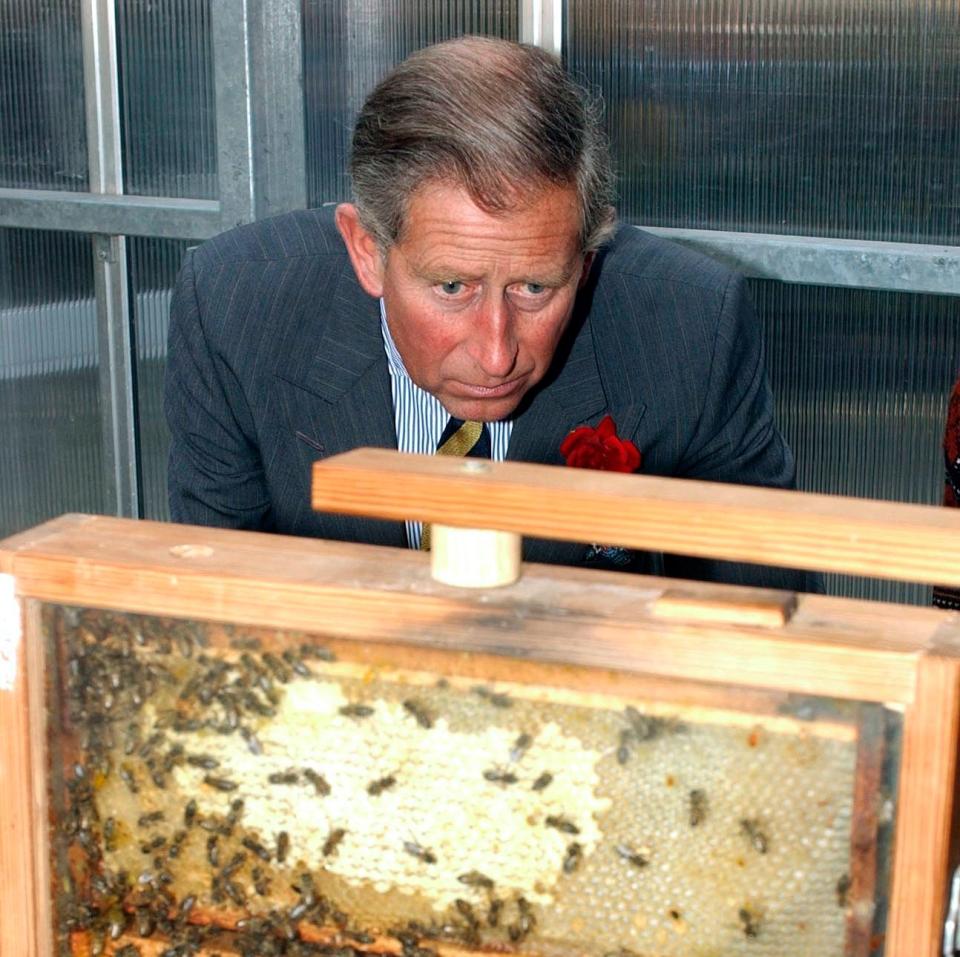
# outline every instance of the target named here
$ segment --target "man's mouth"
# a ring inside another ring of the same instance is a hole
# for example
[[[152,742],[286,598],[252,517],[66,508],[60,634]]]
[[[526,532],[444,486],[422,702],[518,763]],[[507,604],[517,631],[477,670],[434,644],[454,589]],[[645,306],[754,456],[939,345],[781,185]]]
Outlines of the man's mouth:
[[[527,377],[521,376],[500,384],[492,386],[488,386],[465,383],[457,383],[457,391],[461,393],[463,398],[501,398],[512,394],[519,389]]]

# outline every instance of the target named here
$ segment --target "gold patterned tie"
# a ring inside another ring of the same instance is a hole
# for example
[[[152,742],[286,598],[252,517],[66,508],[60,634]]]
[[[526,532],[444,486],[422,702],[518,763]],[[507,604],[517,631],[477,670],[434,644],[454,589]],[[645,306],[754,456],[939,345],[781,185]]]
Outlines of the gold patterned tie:
[[[435,454],[449,456],[465,457],[472,451],[484,434],[484,423],[480,421],[466,420],[444,441],[438,447]],[[429,523],[424,523],[420,543],[420,551],[430,551],[430,527]]]

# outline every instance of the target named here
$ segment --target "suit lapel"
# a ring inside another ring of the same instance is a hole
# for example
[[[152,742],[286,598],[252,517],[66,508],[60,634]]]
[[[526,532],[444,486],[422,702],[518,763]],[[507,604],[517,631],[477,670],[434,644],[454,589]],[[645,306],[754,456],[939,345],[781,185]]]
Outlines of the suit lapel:
[[[296,435],[298,450],[310,462],[363,446],[397,448],[397,444],[388,369],[380,328],[379,305],[358,286],[346,256],[328,302],[316,298],[306,304],[311,314],[291,323],[291,343],[283,348],[280,354],[301,355],[303,360],[276,375],[296,388],[285,390],[287,419]],[[407,543],[402,523],[323,513],[318,516],[318,534],[341,540],[367,541],[373,544],[403,546]]]

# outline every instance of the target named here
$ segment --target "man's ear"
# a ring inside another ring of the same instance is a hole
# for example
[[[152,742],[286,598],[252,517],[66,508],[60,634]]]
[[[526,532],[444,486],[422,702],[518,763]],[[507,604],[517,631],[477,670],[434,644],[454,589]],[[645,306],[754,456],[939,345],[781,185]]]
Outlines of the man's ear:
[[[381,298],[383,291],[384,269],[385,265],[376,241],[361,223],[355,204],[345,203],[337,206],[335,214],[335,224],[343,240],[359,283],[366,293],[376,298]]]
[[[595,257],[595,252],[590,252],[585,254],[582,267],[581,273],[578,284],[578,289],[583,287],[589,276]]]

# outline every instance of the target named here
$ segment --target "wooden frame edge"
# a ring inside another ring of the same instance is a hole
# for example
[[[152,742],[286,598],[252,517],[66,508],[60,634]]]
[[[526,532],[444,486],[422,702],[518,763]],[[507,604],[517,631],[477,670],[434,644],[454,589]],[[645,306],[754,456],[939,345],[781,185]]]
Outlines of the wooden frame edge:
[[[49,957],[53,952],[51,909],[46,780],[45,712],[42,691],[37,685],[42,679],[42,648],[26,648],[28,603],[13,596],[13,578],[0,572],[0,586],[4,593],[0,600],[0,641],[9,651],[12,647],[16,657],[0,688],[0,778],[3,782],[3,793],[0,802],[0,885],[7,896],[0,911],[0,953],[28,957]]]
[[[904,717],[893,856],[893,883],[885,953],[890,957],[936,957],[940,952],[947,898],[933,894],[932,888],[948,888],[952,822],[954,815],[958,733],[960,729],[960,660],[927,654],[918,661],[916,694]]]
[[[481,473],[467,472],[455,457],[413,455],[385,449],[360,448],[313,463],[312,504],[315,510],[401,521],[411,519],[587,543],[597,541],[638,549],[932,584],[960,585],[960,516],[937,507],[647,475],[631,475],[530,463],[497,462]]]

